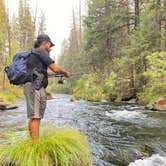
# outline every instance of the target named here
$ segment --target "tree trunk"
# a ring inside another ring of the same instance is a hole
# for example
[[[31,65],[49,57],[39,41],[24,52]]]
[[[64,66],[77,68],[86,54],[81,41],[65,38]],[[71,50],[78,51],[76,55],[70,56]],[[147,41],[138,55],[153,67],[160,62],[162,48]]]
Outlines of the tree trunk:
[[[140,21],[140,13],[139,4],[139,0],[134,0],[135,6],[135,30],[138,26]]]
[[[129,1],[127,0],[125,2],[127,16],[127,34],[130,35],[130,21],[129,8]]]
[[[81,44],[82,32],[82,9],[81,11],[82,7],[81,0],[79,2],[79,34],[80,32],[79,41],[79,42],[81,48]]]
[[[163,31],[164,37],[163,41],[164,39],[163,44],[163,50],[166,51],[166,20],[164,20],[164,26],[163,24],[164,30],[163,28],[164,33]],[[166,0],[163,1],[164,11],[164,17],[166,17]]]
[[[157,0],[157,14],[156,18],[157,28],[160,33],[161,31],[161,17],[160,13],[161,5],[161,0]]]

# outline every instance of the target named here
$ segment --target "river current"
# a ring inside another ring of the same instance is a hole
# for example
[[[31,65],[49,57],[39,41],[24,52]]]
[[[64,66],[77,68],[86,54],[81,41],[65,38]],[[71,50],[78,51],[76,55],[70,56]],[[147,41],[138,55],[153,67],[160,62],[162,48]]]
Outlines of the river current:
[[[83,132],[87,135],[93,157],[94,165],[99,166],[166,166],[166,112],[150,111],[140,106],[132,105],[117,104],[104,101],[102,102],[90,102],[82,100],[72,102],[70,101],[71,95],[55,94],[53,99],[48,101],[44,119],[42,121],[42,128],[51,126],[60,127],[73,127]],[[24,100],[20,101],[20,105],[18,109],[0,112],[0,142],[5,143],[10,140],[9,137],[9,133],[13,132],[19,136],[26,135],[27,122],[26,115],[26,104]]]

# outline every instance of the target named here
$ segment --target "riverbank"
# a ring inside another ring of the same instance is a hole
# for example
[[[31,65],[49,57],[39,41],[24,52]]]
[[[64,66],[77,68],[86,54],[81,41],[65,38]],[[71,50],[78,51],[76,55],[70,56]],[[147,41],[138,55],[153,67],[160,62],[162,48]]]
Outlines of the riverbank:
[[[138,93],[134,94],[133,91],[130,91],[124,88],[123,90],[123,94],[119,92],[119,97],[118,94],[113,87],[114,91],[106,90],[105,91],[106,87],[104,85],[96,84],[92,77],[91,76],[89,80],[89,75],[84,75],[81,79],[77,81],[77,84],[73,88],[70,83],[71,82],[67,82],[63,85],[53,84],[49,86],[49,92],[53,92],[59,94],[64,93],[73,95],[72,96],[71,101],[73,101],[83,99],[88,101],[97,102],[110,102],[121,105],[126,104],[131,104],[138,105],[147,109],[155,111],[166,111],[166,98],[163,94],[154,96],[152,100],[151,100],[145,96],[143,98],[143,93]]]
[[[96,100],[97,103],[97,101],[104,102],[111,102],[116,105],[121,105],[125,104],[134,105],[132,104],[136,105],[140,106],[140,107],[148,109],[154,111],[166,111],[166,98],[164,98],[155,102],[154,104],[146,104],[139,100],[135,98],[129,99],[131,100],[123,101],[113,101],[110,99],[105,99],[101,98],[100,100]],[[71,101],[72,101],[79,100],[73,96],[71,99]],[[95,101],[93,100],[86,100],[89,101]],[[80,97],[79,99],[81,99]]]

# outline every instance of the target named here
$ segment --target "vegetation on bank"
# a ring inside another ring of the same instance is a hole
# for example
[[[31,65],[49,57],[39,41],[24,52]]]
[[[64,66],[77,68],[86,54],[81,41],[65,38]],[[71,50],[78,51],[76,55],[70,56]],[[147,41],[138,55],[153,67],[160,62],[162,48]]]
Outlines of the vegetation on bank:
[[[1,100],[5,102],[9,102],[13,104],[16,104],[18,101],[18,99],[23,97],[23,91],[22,87],[14,86],[9,84],[11,83],[7,82],[6,83],[5,88],[1,86],[2,84],[3,86],[2,82],[3,80],[1,78],[2,78],[4,77],[0,74],[0,101]]]
[[[101,80],[94,74],[85,74],[77,81],[76,86],[73,91],[74,96],[77,98],[81,98],[93,101],[95,101],[103,99],[109,99],[118,101],[127,100],[131,98],[136,98],[140,100],[140,102],[152,104],[161,99],[165,96],[166,92],[166,52],[156,52],[151,55],[148,55],[146,58],[148,67],[146,71],[142,73],[140,82],[141,81],[147,81],[147,82],[139,91],[139,82],[137,82],[138,86],[138,94],[137,92],[135,97],[132,91],[133,90],[128,89],[130,81],[129,79],[120,78],[115,72],[110,71],[110,75],[101,83]],[[119,63],[116,59],[117,66],[116,67],[120,64],[120,68],[121,67],[128,64],[121,64],[123,60],[125,61],[125,59],[121,59],[120,58]]]
[[[151,104],[164,97],[166,93],[166,35],[166,22],[165,18],[166,8],[166,4],[164,0],[158,1],[154,0],[150,1],[134,1],[122,0],[118,1],[114,0],[88,0],[88,12],[84,19],[84,24],[82,24],[82,16],[76,17],[76,11],[73,11],[73,24],[69,39],[64,41],[61,54],[58,63],[67,70],[73,72],[73,77],[68,80],[68,90],[73,93],[76,98],[82,98],[93,101],[105,98],[114,101],[127,101],[134,98],[138,99],[140,103]],[[80,15],[80,10],[78,12]]]
[[[148,80],[146,85],[143,87],[143,91],[139,93],[138,94],[139,99],[145,102],[146,103],[152,104],[166,96],[166,52],[156,52],[151,55],[148,55],[147,57],[149,68],[146,72],[143,73],[144,77]]]
[[[17,53],[15,52],[26,51],[30,51],[33,46],[35,37],[38,34],[45,33],[46,30],[45,25],[45,18],[44,13],[39,10],[38,11],[36,6],[36,12],[33,12],[29,4],[28,0],[20,0],[19,2],[18,13],[14,13],[13,15],[9,15],[11,14],[7,8],[4,0],[0,0],[0,61],[0,99],[5,101],[13,102],[11,103],[16,103],[18,99],[18,97],[22,97],[23,95],[22,87],[18,87],[10,85],[6,77],[5,78],[4,68],[11,63],[13,56]]]
[[[33,143],[29,138],[28,140],[24,138],[18,138],[13,140],[12,144],[5,145],[1,145],[0,150],[0,165],[9,165],[11,164],[17,166],[21,165],[22,166],[48,166],[52,165],[57,166],[59,165],[64,166],[74,166],[83,165],[92,166],[91,154],[90,153],[87,140],[85,136],[81,133],[73,129],[50,129],[44,131],[43,134],[38,143]]]
[[[165,61],[166,57],[166,22],[165,18],[166,8],[166,4],[164,0],[158,0],[144,1],[135,0],[131,1],[127,0],[87,0],[87,7],[88,11],[85,17],[82,17],[81,5],[78,12],[73,10],[73,22],[69,38],[62,43],[62,50],[58,62],[59,65],[74,74],[64,85],[58,85],[55,79],[50,80],[50,85],[47,91],[56,90],[54,92],[74,94],[75,97],[95,101],[102,99],[109,99],[113,101],[125,101],[134,98],[138,99],[141,103],[151,104],[159,99],[164,97],[166,93],[165,87],[166,77]],[[34,39],[37,34],[46,32],[44,14],[41,13],[39,20],[32,14],[30,6],[27,0],[20,0],[18,14],[9,17],[9,13],[7,13],[4,1],[0,0],[0,59],[1,57],[0,69],[2,72],[6,65],[10,63],[13,56],[17,51],[30,50],[33,46]],[[17,97],[22,95],[20,88],[10,86],[1,72],[0,82],[1,88],[0,97],[15,103]]]

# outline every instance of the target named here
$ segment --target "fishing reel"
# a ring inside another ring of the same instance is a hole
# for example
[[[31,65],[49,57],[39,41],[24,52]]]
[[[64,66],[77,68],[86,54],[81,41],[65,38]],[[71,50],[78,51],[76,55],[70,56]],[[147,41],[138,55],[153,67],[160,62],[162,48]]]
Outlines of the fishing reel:
[[[58,79],[58,84],[64,84],[65,82],[64,76],[60,76],[59,81]]]
[[[65,78],[63,74],[58,74],[54,75],[54,76],[59,78],[58,83],[59,84],[64,84],[65,82]]]

